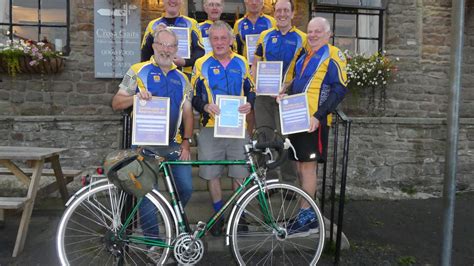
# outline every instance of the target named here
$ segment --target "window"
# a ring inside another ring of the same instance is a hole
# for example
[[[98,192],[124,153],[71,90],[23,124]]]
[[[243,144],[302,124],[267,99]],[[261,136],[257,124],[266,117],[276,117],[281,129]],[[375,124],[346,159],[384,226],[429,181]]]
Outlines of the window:
[[[384,3],[380,0],[316,0],[316,6],[313,8],[312,17],[318,16],[326,18],[331,24],[331,28],[333,32],[333,36],[331,42],[342,50],[348,50],[369,55],[383,49],[383,23]]]
[[[57,51],[61,51],[68,55],[69,49],[69,0],[0,0],[0,43],[4,43],[8,40],[26,40],[41,41],[51,43]]]

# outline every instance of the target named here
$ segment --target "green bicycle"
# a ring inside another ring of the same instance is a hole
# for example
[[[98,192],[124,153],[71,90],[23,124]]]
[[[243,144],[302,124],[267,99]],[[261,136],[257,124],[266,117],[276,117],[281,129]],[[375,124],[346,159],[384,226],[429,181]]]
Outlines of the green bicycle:
[[[62,265],[129,265],[164,264],[172,254],[179,264],[195,264],[200,261],[204,253],[203,238],[225,211],[232,207],[226,230],[226,245],[230,245],[233,256],[240,265],[315,265],[319,259],[323,248],[325,234],[323,218],[317,206],[309,195],[297,187],[274,180],[265,180],[265,173],[267,168],[275,167],[283,161],[284,156],[262,168],[257,168],[255,162],[257,154],[273,148],[281,152],[292,146],[287,139],[285,142],[253,143],[245,145],[247,159],[236,161],[160,161],[160,167],[167,190],[167,196],[155,189],[145,196],[155,207],[150,209],[157,218],[159,233],[154,235],[147,235],[139,214],[143,198],[133,198],[106,179],[100,179],[81,189],[67,202],[67,208],[60,221],[56,239],[57,252]],[[170,166],[183,164],[192,165],[248,165],[250,174],[228,200],[220,211],[212,216],[207,223],[200,222],[191,230],[184,210],[177,194]],[[315,216],[310,224],[296,227],[301,206],[308,206]]]

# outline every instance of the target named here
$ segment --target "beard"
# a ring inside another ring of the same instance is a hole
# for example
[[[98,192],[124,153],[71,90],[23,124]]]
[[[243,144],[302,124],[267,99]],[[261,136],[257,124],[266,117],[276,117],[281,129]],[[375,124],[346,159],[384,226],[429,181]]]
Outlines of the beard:
[[[160,52],[155,56],[156,62],[159,66],[168,67],[170,67],[171,66],[173,62],[174,56],[172,53],[162,52]]]

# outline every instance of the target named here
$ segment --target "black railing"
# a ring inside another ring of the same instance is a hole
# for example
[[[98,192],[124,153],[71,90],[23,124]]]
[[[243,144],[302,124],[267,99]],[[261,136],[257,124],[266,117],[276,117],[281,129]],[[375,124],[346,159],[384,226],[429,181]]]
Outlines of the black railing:
[[[335,119],[333,127],[334,136],[333,139],[333,144],[332,171],[330,177],[332,178],[332,182],[330,186],[330,217],[329,240],[329,245],[334,244],[334,226],[336,207],[335,209],[336,201],[336,192],[338,172],[338,167],[340,171],[340,187],[338,203],[337,227],[335,247],[334,264],[338,265],[340,257],[342,235],[343,221],[344,208],[346,184],[349,151],[350,129],[352,122],[342,111],[338,110],[335,113]],[[327,160],[323,165],[322,193],[321,194],[321,210],[324,216],[325,211],[327,168]],[[342,159],[340,164],[338,160],[339,142],[339,128],[341,124],[344,128],[344,133],[342,136],[343,143],[342,150]]]

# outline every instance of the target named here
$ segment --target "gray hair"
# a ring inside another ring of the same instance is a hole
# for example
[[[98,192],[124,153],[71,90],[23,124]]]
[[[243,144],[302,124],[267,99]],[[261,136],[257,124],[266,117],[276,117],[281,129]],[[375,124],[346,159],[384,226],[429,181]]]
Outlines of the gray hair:
[[[315,22],[322,23],[323,25],[323,27],[325,32],[330,33],[331,31],[331,27],[329,22],[326,18],[322,17],[314,17],[309,21],[308,26],[311,23],[317,23]]]
[[[178,45],[178,38],[175,32],[174,32],[168,28],[167,28],[165,24],[159,24],[154,34],[154,41],[158,40],[161,33],[165,32],[173,36],[175,40],[175,45]]]
[[[233,39],[234,37],[233,30],[228,23],[225,22],[221,20],[217,20],[210,26],[209,31],[209,36],[211,37],[213,30],[220,29],[226,29],[230,38]]]

